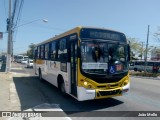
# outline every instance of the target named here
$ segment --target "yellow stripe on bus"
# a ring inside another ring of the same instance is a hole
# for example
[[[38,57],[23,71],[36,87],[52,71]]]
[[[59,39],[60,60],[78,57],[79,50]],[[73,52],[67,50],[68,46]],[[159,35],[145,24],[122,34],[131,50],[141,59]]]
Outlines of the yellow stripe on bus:
[[[35,63],[38,64],[44,64],[44,60],[36,60]]]

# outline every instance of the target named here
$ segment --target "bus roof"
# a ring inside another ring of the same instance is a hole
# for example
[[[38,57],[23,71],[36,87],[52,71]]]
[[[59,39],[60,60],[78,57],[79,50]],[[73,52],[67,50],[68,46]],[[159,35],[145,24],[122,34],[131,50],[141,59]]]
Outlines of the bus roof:
[[[36,46],[38,46],[52,41],[66,36],[69,34],[71,34],[75,33],[80,34],[78,33],[81,29],[86,28],[90,29],[88,28],[93,29],[106,30],[107,30],[120,33],[124,34],[124,33],[110,29],[103,28],[93,27],[81,26],[77,26],[79,27],[76,27],[59,35],[55,35],[55,36],[49,39],[37,44]]]

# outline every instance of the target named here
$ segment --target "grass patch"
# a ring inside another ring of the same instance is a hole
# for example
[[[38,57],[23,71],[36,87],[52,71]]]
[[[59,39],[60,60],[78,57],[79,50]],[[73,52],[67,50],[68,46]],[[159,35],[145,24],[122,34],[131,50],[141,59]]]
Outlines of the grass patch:
[[[160,76],[160,73],[156,73],[142,72],[130,72],[130,75],[137,76],[151,77],[156,77]]]

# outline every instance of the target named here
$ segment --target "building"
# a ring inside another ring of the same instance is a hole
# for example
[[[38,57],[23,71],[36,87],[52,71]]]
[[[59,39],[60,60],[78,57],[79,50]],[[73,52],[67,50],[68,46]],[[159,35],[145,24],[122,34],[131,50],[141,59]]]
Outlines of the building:
[[[151,60],[154,60],[159,61],[160,59],[160,49],[155,48],[155,50],[154,48],[151,52]]]

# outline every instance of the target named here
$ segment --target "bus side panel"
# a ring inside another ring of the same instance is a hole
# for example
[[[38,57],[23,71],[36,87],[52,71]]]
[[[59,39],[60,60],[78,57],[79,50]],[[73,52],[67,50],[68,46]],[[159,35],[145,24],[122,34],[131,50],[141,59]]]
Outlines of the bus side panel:
[[[58,83],[57,81],[58,75],[61,75],[64,81],[65,85],[66,93],[69,93],[70,91],[69,92],[70,88],[69,90],[70,86],[68,85],[70,85],[68,79],[69,81],[68,76],[70,75],[66,73],[68,72],[65,72],[61,71],[60,64],[61,64],[60,61],[49,61],[45,60],[44,64],[38,67],[42,68],[41,69],[42,73],[42,78],[50,83],[55,86],[58,87]],[[70,67],[70,65],[66,65],[69,67]],[[68,67],[67,69],[69,69]]]
[[[44,68],[44,60],[43,60],[38,59],[34,61],[34,69],[36,74],[39,75],[39,67],[42,71]]]
[[[57,61],[49,61],[47,60],[46,62],[44,74],[42,76],[45,80],[49,82],[53,85],[57,87],[58,87],[57,80],[57,75],[58,77],[60,63]]]
[[[58,86],[57,83],[57,77],[58,71],[54,69],[56,69],[60,70],[58,68],[60,67],[58,67],[60,63],[58,62],[53,61],[41,60],[36,60],[36,62],[34,64],[34,69],[37,75],[39,75],[39,69],[40,69],[42,74],[42,78],[47,81],[53,85],[57,87]],[[53,65],[56,63],[57,66]]]

